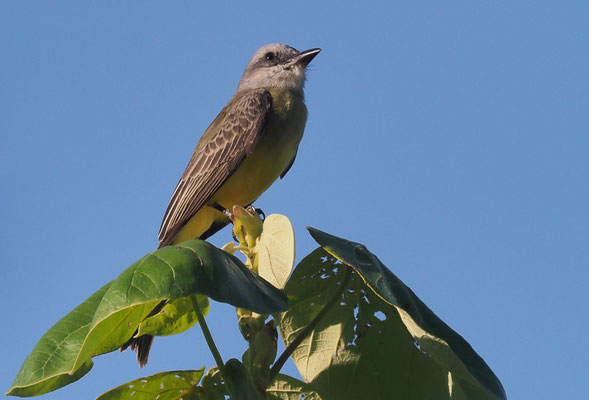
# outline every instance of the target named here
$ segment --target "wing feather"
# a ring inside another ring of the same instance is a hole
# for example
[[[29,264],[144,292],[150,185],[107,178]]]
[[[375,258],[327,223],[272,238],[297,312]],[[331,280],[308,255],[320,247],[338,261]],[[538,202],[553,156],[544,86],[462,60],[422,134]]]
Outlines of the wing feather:
[[[256,89],[248,92],[228,104],[221,112],[205,132],[199,142],[183,174],[174,191],[161,225],[159,234],[160,248],[173,242],[174,238],[181,229],[200,208],[204,206],[251,152],[261,137],[272,101],[270,93],[263,89]]]

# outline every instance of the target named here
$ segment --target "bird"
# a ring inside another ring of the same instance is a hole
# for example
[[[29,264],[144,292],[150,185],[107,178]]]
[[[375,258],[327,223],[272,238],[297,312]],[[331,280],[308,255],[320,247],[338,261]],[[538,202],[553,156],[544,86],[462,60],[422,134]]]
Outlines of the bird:
[[[307,120],[307,110],[304,99],[304,90],[307,66],[322,49],[316,47],[302,52],[286,44],[274,43],[265,45],[256,51],[247,65],[234,95],[205,131],[197,144],[193,154],[172,195],[159,231],[159,248],[193,239],[206,239],[230,223],[229,212],[236,205],[244,207],[251,205],[276,180],[285,176],[294,163]],[[140,367],[146,366],[153,339],[150,334],[132,338],[121,348],[121,352],[128,347],[136,351]],[[161,302],[149,315],[153,315],[161,310],[165,302]]]

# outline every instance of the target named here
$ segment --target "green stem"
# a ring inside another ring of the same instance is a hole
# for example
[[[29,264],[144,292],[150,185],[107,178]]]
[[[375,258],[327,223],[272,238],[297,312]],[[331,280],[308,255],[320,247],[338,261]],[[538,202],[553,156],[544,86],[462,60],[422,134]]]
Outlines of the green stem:
[[[214,342],[213,338],[209,329],[207,325],[203,314],[198,303],[196,296],[190,296],[195,311],[197,316],[199,325],[200,325],[206,341],[209,348],[213,356],[218,367],[222,377],[223,377],[224,373],[224,363],[220,354]]]
[[[351,276],[352,269],[346,266],[346,271],[342,283],[336,292],[313,319],[289,345],[276,361],[273,365],[270,371],[270,383],[272,383],[276,378],[282,367],[295,350],[316,326],[319,322],[338,300],[346,288]]]

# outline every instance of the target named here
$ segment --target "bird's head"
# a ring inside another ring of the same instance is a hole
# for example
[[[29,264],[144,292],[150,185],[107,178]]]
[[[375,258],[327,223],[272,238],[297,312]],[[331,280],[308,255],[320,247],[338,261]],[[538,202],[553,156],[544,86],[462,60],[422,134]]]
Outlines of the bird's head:
[[[260,48],[253,56],[247,66],[238,86],[237,91],[261,88],[276,88],[287,89],[302,93],[305,81],[305,71],[307,66],[311,61],[322,49],[316,48],[304,51],[299,51],[287,45],[275,43],[266,45]]]

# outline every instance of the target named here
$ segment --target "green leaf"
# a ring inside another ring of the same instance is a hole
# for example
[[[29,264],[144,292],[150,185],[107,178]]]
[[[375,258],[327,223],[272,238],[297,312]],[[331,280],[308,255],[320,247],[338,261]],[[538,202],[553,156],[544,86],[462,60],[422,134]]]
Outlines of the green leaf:
[[[230,359],[225,364],[223,371],[223,376],[232,400],[261,400],[262,398],[260,393],[257,389],[250,375],[243,364],[238,359]]]
[[[218,367],[213,367],[209,369],[202,379],[201,384],[206,394],[206,400],[225,400],[228,395],[227,389],[222,378]]]
[[[287,217],[279,214],[272,214],[265,219],[263,225],[263,230],[257,247],[258,253],[258,272],[260,276],[278,288],[283,288],[293,268],[295,256],[295,248],[294,233],[292,225]]]
[[[99,396],[96,400],[122,400],[126,399],[141,400],[152,400],[157,398],[159,400],[172,400],[188,398],[197,393],[201,389],[197,385],[204,373],[204,367],[196,371],[192,370],[162,372],[148,377],[137,379],[121,385]]]
[[[162,336],[167,336],[177,334],[185,331],[195,325],[198,321],[197,317],[192,304],[191,296],[181,298],[172,300],[168,302],[159,313],[145,319],[139,326],[137,336],[147,335]],[[209,304],[208,297],[201,295],[193,295],[198,302],[205,317],[209,310]]]
[[[308,228],[313,238],[331,254],[345,264],[353,268],[379,297],[396,308],[406,328],[422,350],[431,356],[433,360],[452,373],[452,387],[461,384],[478,386],[488,393],[492,398],[505,399],[506,394],[500,381],[484,361],[463,338],[440,319],[416,296],[414,292],[390,271],[375,255],[368,251],[364,245],[339,238],[312,228]]]
[[[472,377],[464,379],[462,375],[466,370],[459,361],[451,367],[448,363],[440,363],[438,359],[449,355],[439,349],[428,352],[423,349],[420,342],[415,339],[407,329],[397,309],[374,294],[354,272],[344,291],[340,290],[347,268],[322,248],[316,250],[299,263],[285,289],[291,302],[290,310],[282,314],[279,326],[282,336],[287,346],[337,292],[341,293],[339,299],[310,334],[293,353],[292,357],[303,378],[324,399],[387,399],[391,398],[412,399],[434,398],[439,399],[489,399],[493,398]],[[436,338],[439,347],[448,347],[441,339]],[[468,397],[459,397],[459,391],[467,392]]]
[[[244,354],[242,358],[244,364],[247,365],[253,380],[258,386],[266,387],[270,382],[270,367],[275,360],[277,351],[277,332],[274,323],[271,319],[268,323],[263,326],[249,341],[249,347]]]
[[[167,246],[145,256],[128,268],[116,279],[102,288],[52,327],[40,340],[23,364],[8,394],[20,396],[33,396],[51,391],[77,380],[91,369],[93,356],[116,350],[129,340],[140,324],[157,304],[166,299],[177,299],[197,294],[206,295],[216,300],[261,313],[269,313],[285,310],[289,304],[283,293],[247,269],[240,260],[201,240],[192,240],[173,246]]]
[[[267,389],[267,400],[321,400],[318,394],[312,390],[308,384],[292,377],[279,373],[276,379]]]
[[[60,371],[70,371],[74,360],[78,353],[90,328],[94,313],[112,282],[104,286],[54,325],[41,339],[36,345],[31,353],[26,359],[18,373],[10,390],[5,394],[23,397],[33,396],[51,391],[59,388],[77,380],[88,372],[93,366],[91,359],[82,367],[70,374]],[[46,370],[45,365],[51,367]]]

